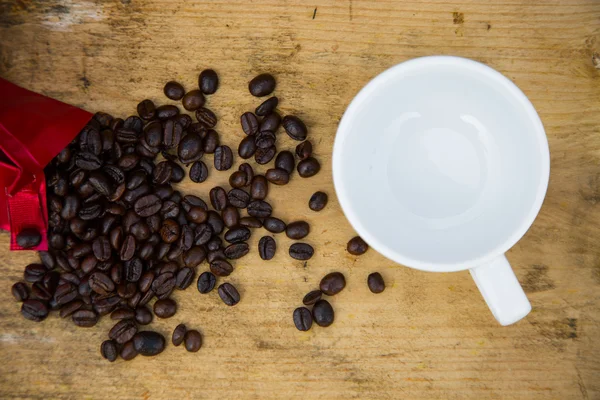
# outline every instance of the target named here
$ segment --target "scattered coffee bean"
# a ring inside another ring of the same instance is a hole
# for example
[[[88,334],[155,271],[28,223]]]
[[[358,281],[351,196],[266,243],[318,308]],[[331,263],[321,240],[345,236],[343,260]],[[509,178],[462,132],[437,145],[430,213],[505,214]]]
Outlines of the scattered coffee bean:
[[[363,239],[358,236],[356,236],[349,241],[347,245],[347,250],[350,254],[355,255],[361,255],[365,253],[368,249],[368,245]]]
[[[224,253],[227,258],[230,259],[238,259],[244,256],[249,253],[249,248],[248,244],[244,242],[239,242],[241,243],[235,243],[230,245],[224,249]]]
[[[297,145],[297,146],[295,150],[296,155],[300,160],[304,160],[311,156],[312,154],[312,143],[309,141],[305,141]]]
[[[47,304],[41,301],[37,300],[28,299],[23,301],[22,305],[21,310],[22,315],[27,319],[37,322],[44,320],[48,316],[49,310]]]
[[[320,290],[327,295],[332,296],[338,293],[344,289],[346,283],[344,275],[339,272],[332,272],[323,277],[320,283]]]
[[[180,100],[184,97],[185,91],[182,85],[177,82],[173,81],[168,81],[164,88],[164,92],[165,96],[172,100]]]
[[[217,118],[215,114],[209,109],[204,107],[200,107],[196,112],[196,117],[199,123],[200,123],[207,128],[213,128],[217,122]],[[208,138],[208,131],[207,136]]]
[[[246,172],[237,170],[233,173],[232,174],[229,179],[229,184],[234,188],[239,188],[243,187],[247,185],[247,176]]]
[[[314,211],[320,211],[324,209],[327,204],[328,200],[328,197],[326,193],[319,191],[313,194],[309,200],[309,208]]]
[[[248,204],[247,209],[248,214],[253,217],[260,218],[265,218],[270,216],[272,212],[272,208],[270,204],[263,200],[254,200]]]
[[[216,279],[215,275],[210,272],[203,272],[199,277],[197,283],[197,287],[199,292],[203,294],[208,293],[214,289],[216,283]]]
[[[312,313],[314,321],[318,326],[325,327],[330,326],[334,321],[334,311],[332,307],[328,301],[322,299],[317,301],[313,307]]]
[[[246,227],[241,226],[237,226],[228,230],[225,234],[224,237],[225,240],[230,243],[235,243],[247,241],[251,235],[251,231]]]
[[[259,124],[257,119],[255,115],[250,112],[245,112],[240,118],[242,129],[246,135],[254,135],[258,132]]]
[[[367,281],[368,285],[369,288],[372,293],[380,293],[384,291],[385,289],[385,283],[380,273],[376,272],[374,273],[369,274]]]
[[[157,317],[162,318],[169,318],[176,314],[177,308],[177,304],[174,300],[167,298],[163,298],[165,299],[160,299],[155,302],[154,307],[154,313]]]
[[[197,352],[201,348],[202,344],[202,337],[200,333],[196,330],[189,330],[185,333],[184,340],[185,347],[188,352]]]
[[[303,304],[309,306],[307,305],[312,305],[316,303],[317,301],[321,299],[323,293],[319,290],[313,290],[305,295],[303,299]]]
[[[297,240],[306,237],[310,231],[310,227],[308,223],[304,221],[296,221],[291,223],[287,224],[286,231],[286,235],[291,239]]]
[[[307,134],[307,129],[305,123],[297,117],[292,115],[284,116],[282,123],[283,127],[288,135],[293,139],[298,141],[302,141],[306,140]]]
[[[309,157],[304,160],[300,161],[297,166],[297,170],[299,175],[304,178],[311,177],[317,174],[320,170],[320,164],[314,157]]]
[[[190,179],[194,182],[199,183],[204,182],[208,177],[208,170],[206,164],[202,161],[197,161],[192,164],[189,173]]]
[[[261,220],[257,218],[253,217],[242,217],[240,220],[240,225],[243,226],[250,228],[259,228],[263,226]]]
[[[117,343],[122,344],[132,339],[137,332],[137,326],[135,322],[131,319],[122,320],[117,322],[109,332],[109,338],[115,340]],[[73,316],[74,320],[77,314],[86,311],[77,311]]]
[[[185,290],[186,288],[190,286],[194,278],[194,270],[189,267],[183,267],[177,272],[176,277],[176,287],[181,290]]]
[[[182,344],[184,340],[185,335],[187,331],[187,328],[185,324],[179,324],[174,330],[172,334],[172,343],[174,346],[178,346]]]
[[[228,198],[227,193],[222,187],[218,186],[211,189],[209,195],[211,204],[216,211],[222,211],[226,207],[228,203]]]
[[[259,131],[270,131],[276,133],[279,128],[281,124],[281,117],[278,113],[274,111],[265,116],[261,121],[259,127]]]
[[[277,218],[273,217],[268,217],[263,220],[263,225],[266,230],[272,233],[279,233],[283,232],[286,228],[286,224],[281,220]]]
[[[270,148],[274,146],[276,141],[276,137],[274,133],[272,131],[268,130],[262,130],[262,131],[256,134],[255,137],[255,143],[257,147],[258,148],[265,149]]]
[[[29,294],[29,290],[27,285],[22,282],[18,282],[12,285],[11,292],[13,296],[18,302],[22,302],[28,299]]]
[[[203,144],[202,140],[198,134],[189,134],[184,137],[180,140],[178,147],[178,155],[179,161],[183,164],[188,164],[198,160],[203,156]],[[204,144],[204,152],[206,152],[206,141]]]
[[[210,269],[211,271],[214,275],[223,277],[224,276],[228,276],[233,272],[233,268],[231,264],[225,260],[217,259],[210,263]]]
[[[238,188],[235,188],[229,191],[228,196],[229,203],[235,207],[240,208],[246,208],[250,202],[250,195],[243,190]]]
[[[249,83],[249,90],[252,95],[256,97],[260,97],[268,95],[274,91],[276,85],[275,78],[271,75],[267,73],[264,73],[259,75],[252,79]]]
[[[128,361],[134,359],[138,354],[138,353],[135,349],[133,342],[134,341],[129,341],[123,345],[120,355],[123,360]]]
[[[115,341],[111,340],[105,340],[101,345],[101,353],[102,357],[111,362],[114,362],[117,358],[118,354],[117,347]]]
[[[261,148],[257,148],[256,151],[254,155],[255,161],[259,164],[263,165],[266,164],[272,160],[276,153],[276,149],[275,146],[265,149]]]
[[[270,182],[277,185],[284,185],[288,183],[290,178],[288,172],[285,170],[278,168],[268,169],[265,175],[266,179]]]
[[[72,314],[72,319],[75,324],[80,327],[91,327],[95,326],[98,320],[98,315],[94,311],[90,310],[78,310]]]
[[[229,306],[234,306],[240,302],[240,296],[236,288],[232,284],[228,283],[222,283],[218,288],[218,293],[220,297],[225,304]]]
[[[268,193],[268,181],[264,176],[260,175],[256,175],[252,180],[251,185],[251,195],[252,199],[257,200],[263,200],[267,197]]]
[[[305,307],[299,307],[294,310],[293,315],[293,320],[296,327],[299,331],[307,331],[311,329],[312,323],[312,317],[311,313],[309,309]]]
[[[290,246],[289,251],[290,256],[295,259],[300,260],[307,260],[312,257],[314,253],[314,249],[309,244],[303,243],[295,243]]]
[[[199,76],[199,80],[198,84],[201,91],[205,94],[213,94],[217,91],[219,83],[218,75],[214,70],[210,69],[205,69],[207,70],[202,71]]]
[[[17,234],[16,238],[16,242],[19,247],[26,249],[34,247],[39,245],[41,241],[41,235],[39,231],[35,228],[24,228]]]
[[[154,103],[150,100],[146,99],[142,101],[137,105],[137,111],[140,117],[145,120],[150,120],[154,118],[155,114],[155,107]]]
[[[254,136],[247,136],[243,138],[238,147],[238,155],[243,159],[247,159],[251,157],[255,154],[257,148]]]
[[[278,105],[278,98],[274,96],[266,100],[257,107],[255,111],[255,114],[259,116],[263,116],[267,115],[275,110]]]
[[[274,256],[276,252],[276,242],[272,237],[268,236],[263,236],[259,241],[258,245],[259,255],[263,260],[271,260]]]
[[[202,107],[205,103],[205,99],[204,96],[200,90],[195,89],[190,91],[183,96],[182,103],[183,107],[188,111],[195,111]]]
[[[111,313],[110,316],[111,319],[114,320],[133,319],[135,316],[135,311],[131,309],[127,308],[118,308]]]
[[[216,148],[214,154],[214,165],[217,170],[222,171],[227,170],[231,168],[233,163],[233,154],[231,148],[225,145],[221,145]]]
[[[295,162],[294,157],[292,153],[286,150],[287,151],[281,151],[277,156],[275,162],[275,167],[284,170],[290,175],[293,171],[295,166]]]
[[[135,350],[140,354],[144,356],[154,356],[161,353],[165,347],[165,340],[164,336],[159,333],[152,331],[142,331],[135,334],[132,340],[134,345]]]
[[[143,325],[147,325],[151,323],[153,319],[153,315],[151,311],[145,306],[138,306],[136,310],[135,311],[135,320],[138,324]]]

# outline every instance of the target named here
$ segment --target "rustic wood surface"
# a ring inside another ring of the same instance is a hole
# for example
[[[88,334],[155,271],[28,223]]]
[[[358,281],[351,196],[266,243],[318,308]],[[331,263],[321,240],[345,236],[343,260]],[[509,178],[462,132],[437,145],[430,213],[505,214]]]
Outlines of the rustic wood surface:
[[[294,176],[289,187],[273,189],[270,195],[276,214],[287,220],[306,219],[313,227],[308,241],[316,246],[316,256],[304,264],[286,256],[290,240],[278,234],[279,254],[270,262],[261,262],[256,251],[238,263],[230,281],[239,286],[243,301],[234,308],[225,307],[214,292],[202,297],[194,287],[175,294],[181,309],[174,318],[153,323],[154,328],[168,336],[180,321],[201,330],[206,343],[196,355],[170,345],[159,357],[110,364],[99,357],[99,346],[111,324],[106,317],[95,328],[83,329],[54,315],[38,324],[24,320],[8,290],[14,281],[21,279],[24,266],[38,258],[30,252],[9,253],[7,233],[0,234],[0,398],[197,399],[211,398],[432,399],[595,399],[600,397],[600,63],[600,2],[592,0],[539,1],[521,0],[336,1],[246,0],[225,1],[87,0],[0,0],[0,76],[20,85],[92,111],[103,110],[122,117],[134,113],[138,100],[147,97],[166,104],[161,85],[174,78],[192,89],[202,68],[212,67],[220,73],[221,87],[208,103],[217,113],[223,142],[236,147],[242,135],[237,117],[259,103],[246,92],[248,79],[266,70],[277,75],[281,112],[294,112],[306,120],[323,170],[307,181]],[[331,178],[330,154],[337,124],[350,100],[365,83],[385,69],[411,57],[447,53],[480,60],[507,75],[530,97],[546,128],[551,148],[551,178],[547,199],[535,224],[508,256],[534,307],[530,316],[510,327],[500,327],[490,313],[467,272],[434,275],[398,266],[372,251],[359,258],[345,253],[345,243],[353,234],[336,201]],[[331,328],[299,332],[292,326],[291,313],[306,292],[316,287],[321,276],[336,269],[347,275],[348,288],[332,299],[337,319]],[[225,183],[229,174],[212,171],[209,184],[182,183],[179,190],[205,196],[213,183]],[[372,295],[366,287],[366,276],[380,270],[390,287],[381,295]],[[318,189],[330,195],[330,205],[318,215],[307,208],[308,197]],[[280,148],[296,145],[281,135]],[[253,235],[253,250],[260,235]]]

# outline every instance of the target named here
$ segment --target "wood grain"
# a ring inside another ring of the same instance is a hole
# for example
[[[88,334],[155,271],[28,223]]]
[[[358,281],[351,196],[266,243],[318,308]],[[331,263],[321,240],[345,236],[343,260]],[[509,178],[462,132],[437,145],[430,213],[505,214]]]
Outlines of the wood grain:
[[[279,253],[271,262],[262,262],[255,253],[239,262],[231,279],[241,290],[242,302],[234,308],[225,307],[214,293],[203,297],[193,288],[175,294],[181,310],[173,319],[155,322],[154,327],[167,336],[180,321],[202,330],[206,343],[197,355],[170,346],[160,357],[110,364],[99,357],[99,347],[111,323],[106,319],[92,329],[75,328],[71,322],[52,317],[39,325],[24,320],[8,291],[12,283],[22,277],[23,267],[37,256],[26,252],[8,253],[8,234],[0,234],[0,398],[192,399],[227,398],[422,399],[600,399],[600,113],[600,72],[593,64],[594,53],[600,53],[600,3],[593,1],[460,0],[396,1],[318,0],[313,3],[287,0],[226,1],[132,0],[58,1],[0,0],[0,75],[20,85],[92,111],[103,110],[122,117],[133,113],[138,100],[147,97],[166,104],[161,85],[173,78],[192,88],[201,69],[213,66],[220,74],[222,86],[209,102],[220,118],[218,129],[225,143],[235,146],[242,136],[237,117],[258,104],[247,92],[247,81],[264,70],[276,74],[282,113],[296,113],[307,122],[323,172],[308,181],[295,176],[288,188],[276,188],[270,196],[276,213],[287,220],[306,219],[313,226],[309,239],[318,252],[308,263],[293,261],[285,253],[290,240],[277,235]],[[372,251],[361,257],[348,256],[343,247],[353,234],[336,201],[331,180],[330,154],[337,123],[350,100],[369,79],[400,61],[431,54],[450,54],[473,58],[496,68],[516,83],[534,103],[547,130],[551,151],[551,180],[547,198],[535,225],[508,255],[535,308],[527,318],[511,327],[500,327],[491,316],[467,272],[447,274],[423,273],[395,265]],[[299,332],[291,324],[291,312],[326,272],[340,270],[347,276],[348,288],[333,299],[337,319],[331,328]],[[179,190],[205,196],[213,183],[225,183],[228,175],[211,172],[210,184],[182,183]],[[365,282],[368,273],[380,270],[390,287],[381,295],[370,295]],[[331,204],[320,214],[312,213],[305,204],[316,189],[328,192]],[[294,144],[283,138],[281,149]],[[255,248],[259,234],[250,243]]]

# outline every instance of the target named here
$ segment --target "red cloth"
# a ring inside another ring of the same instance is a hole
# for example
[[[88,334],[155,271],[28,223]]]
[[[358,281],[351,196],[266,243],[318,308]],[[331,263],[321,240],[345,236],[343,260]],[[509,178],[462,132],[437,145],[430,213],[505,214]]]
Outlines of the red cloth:
[[[78,108],[24,89],[0,78],[0,229],[11,231],[11,250],[23,250],[16,243],[16,236],[23,227],[33,227],[39,230],[42,236],[42,242],[32,250],[47,250],[48,246],[46,237],[48,216],[46,201],[46,187],[43,169],[80,131],[93,115]]]

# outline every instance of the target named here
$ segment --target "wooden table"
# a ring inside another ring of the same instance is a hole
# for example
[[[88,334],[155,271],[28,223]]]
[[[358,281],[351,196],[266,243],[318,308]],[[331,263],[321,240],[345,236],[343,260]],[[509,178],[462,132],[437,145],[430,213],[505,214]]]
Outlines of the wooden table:
[[[238,263],[230,280],[240,287],[243,301],[234,308],[225,307],[214,293],[202,297],[194,288],[174,294],[181,308],[175,317],[151,325],[167,336],[180,321],[201,330],[206,344],[196,355],[170,345],[158,358],[109,363],[99,357],[99,346],[112,322],[105,317],[95,328],[83,329],[54,315],[39,324],[24,320],[9,293],[11,284],[22,277],[23,266],[38,259],[34,253],[8,253],[8,234],[0,234],[0,397],[96,399],[320,398],[325,399],[463,399],[599,399],[600,393],[600,70],[596,52],[600,52],[600,3],[594,0],[548,1],[364,1],[168,1],[140,0],[56,1],[0,0],[0,76],[23,86],[92,111],[103,110],[122,117],[134,113],[138,100],[148,97],[163,103],[162,86],[171,78],[193,88],[199,71],[210,66],[220,72],[221,87],[208,103],[220,116],[218,128],[225,143],[235,147],[242,136],[237,117],[258,104],[247,92],[247,80],[265,70],[277,75],[281,112],[299,114],[307,123],[323,171],[313,179],[303,180],[295,176],[288,187],[274,189],[270,196],[278,215],[287,220],[306,219],[313,226],[309,240],[318,252],[307,264],[292,260],[286,255],[290,240],[277,235],[280,252],[271,262],[260,261],[255,252]],[[331,150],[337,124],[350,100],[367,81],[388,67],[416,56],[450,54],[472,58],[496,68],[516,83],[534,103],[547,130],[551,151],[551,181],[544,207],[529,233],[507,254],[534,307],[530,315],[514,326],[500,327],[492,317],[468,273],[430,274],[398,266],[372,251],[359,258],[345,253],[345,243],[353,234],[336,201],[331,179]],[[347,276],[348,288],[331,300],[337,313],[334,326],[299,333],[290,321],[293,310],[326,272],[340,270]],[[229,174],[211,172],[211,184],[182,183],[179,190],[205,196],[213,183],[225,183]],[[305,206],[315,190],[325,190],[330,196],[329,207],[318,215]],[[366,276],[380,270],[389,286],[381,296],[367,291]],[[279,147],[292,147],[292,140],[283,138]],[[260,234],[250,242],[254,250]]]

